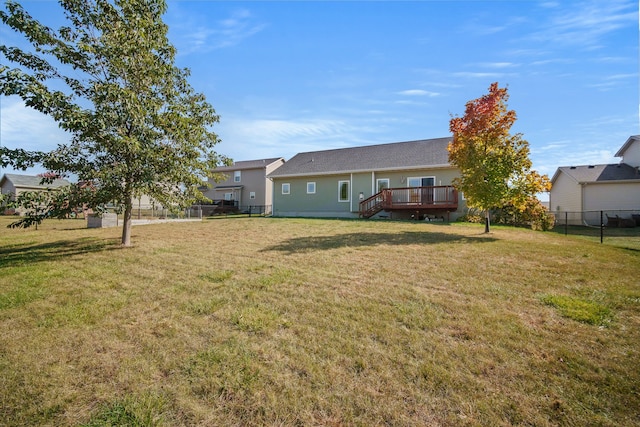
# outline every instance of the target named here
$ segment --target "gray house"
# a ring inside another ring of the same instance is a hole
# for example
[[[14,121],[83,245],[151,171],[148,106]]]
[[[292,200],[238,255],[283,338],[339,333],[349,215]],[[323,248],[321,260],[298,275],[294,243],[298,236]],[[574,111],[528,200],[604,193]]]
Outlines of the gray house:
[[[552,187],[550,193],[550,209],[561,220],[566,217],[569,223],[578,225],[595,221],[599,221],[599,214],[595,216],[589,214],[601,211],[608,211],[613,215],[618,211],[640,211],[640,135],[634,135],[629,137],[615,156],[622,158],[620,163],[612,164],[564,166],[557,169],[552,179]]]
[[[267,179],[267,175],[281,167],[285,162],[282,157],[264,159],[239,161],[230,166],[216,168],[214,172],[222,174],[227,178],[217,183],[211,177],[208,181],[210,188],[203,191],[204,195],[219,206],[230,206],[242,210],[252,207],[260,207],[269,212],[273,203],[272,183]]]
[[[4,175],[0,180],[0,193],[3,195],[10,195],[9,200],[15,200],[19,195],[21,193],[29,191],[45,191],[48,189],[53,189],[69,185],[70,183],[64,179],[56,179],[50,184],[41,184],[42,177],[37,176],[18,174],[8,174],[10,173]],[[16,213],[21,214],[20,210],[16,210],[15,212],[4,212],[10,214]]]
[[[458,192],[451,185],[452,181],[460,172],[448,163],[448,145],[451,137],[299,153],[269,175],[273,183],[273,216],[340,217],[373,217],[453,219],[462,214],[465,204]]]

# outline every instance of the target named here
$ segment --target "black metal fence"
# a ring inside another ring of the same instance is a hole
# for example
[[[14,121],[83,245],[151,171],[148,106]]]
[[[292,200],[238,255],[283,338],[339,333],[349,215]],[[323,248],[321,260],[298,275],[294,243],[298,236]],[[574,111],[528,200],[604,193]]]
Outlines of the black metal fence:
[[[199,204],[191,206],[185,213],[187,217],[194,218],[194,217],[223,216],[243,215],[254,216],[268,216],[272,214],[272,205],[238,205],[237,203],[221,205],[217,204]]]
[[[563,233],[566,235],[572,234],[595,237],[599,237],[601,244],[606,237],[623,237],[640,238],[640,210],[595,210],[593,211],[562,211],[552,212],[555,218],[555,222],[554,231]]]

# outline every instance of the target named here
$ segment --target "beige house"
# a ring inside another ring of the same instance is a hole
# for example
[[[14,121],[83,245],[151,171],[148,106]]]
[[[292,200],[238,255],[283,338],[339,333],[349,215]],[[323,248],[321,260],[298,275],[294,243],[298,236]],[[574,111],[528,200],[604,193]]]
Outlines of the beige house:
[[[5,174],[0,180],[0,193],[3,195],[9,195],[9,200],[15,200],[21,193],[29,191],[45,191],[49,189],[56,189],[70,184],[66,179],[56,179],[50,184],[41,184],[42,178],[37,176],[18,174]],[[22,212],[18,209],[14,211],[4,211],[5,214],[21,214]]]
[[[255,207],[262,208],[270,212],[273,201],[273,192],[271,182],[267,179],[267,175],[273,172],[285,163],[284,157],[239,161],[230,166],[216,168],[215,172],[224,174],[225,180],[216,183],[211,177],[208,181],[210,188],[204,190],[203,194],[216,204],[221,205],[233,206],[242,211]]]
[[[618,215],[622,217],[640,213],[640,135],[634,135],[629,138],[615,155],[621,158],[621,162],[617,164],[566,166],[558,168],[552,179],[552,188],[550,194],[550,209],[561,222],[565,217],[570,224],[579,225],[595,223],[599,222],[599,212],[603,211],[612,216]]]

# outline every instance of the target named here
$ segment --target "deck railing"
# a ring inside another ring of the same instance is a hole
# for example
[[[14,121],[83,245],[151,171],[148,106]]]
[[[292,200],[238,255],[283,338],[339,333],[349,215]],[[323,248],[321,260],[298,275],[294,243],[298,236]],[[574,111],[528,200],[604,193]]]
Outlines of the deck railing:
[[[442,210],[456,210],[458,206],[458,194],[456,189],[452,186],[429,186],[425,187],[413,187],[384,189],[378,193],[360,202],[360,216],[368,218],[383,210],[387,211],[416,209],[417,210],[441,209]]]

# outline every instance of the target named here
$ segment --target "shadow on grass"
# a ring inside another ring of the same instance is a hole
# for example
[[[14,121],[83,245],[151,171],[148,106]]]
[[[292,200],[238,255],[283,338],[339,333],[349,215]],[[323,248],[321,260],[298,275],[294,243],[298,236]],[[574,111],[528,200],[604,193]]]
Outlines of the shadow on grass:
[[[0,248],[0,269],[18,265],[32,264],[44,261],[53,261],[94,252],[101,252],[107,250],[120,249],[119,239],[107,239],[83,238],[74,240],[64,240],[41,244],[18,244],[6,246]]]
[[[278,251],[290,253],[334,249],[344,247],[362,247],[380,245],[412,245],[417,244],[424,245],[444,243],[486,243],[498,240],[487,235],[468,236],[451,233],[429,232],[402,232],[400,233],[353,233],[327,236],[305,237],[291,238],[279,244],[268,247],[262,251]]]

